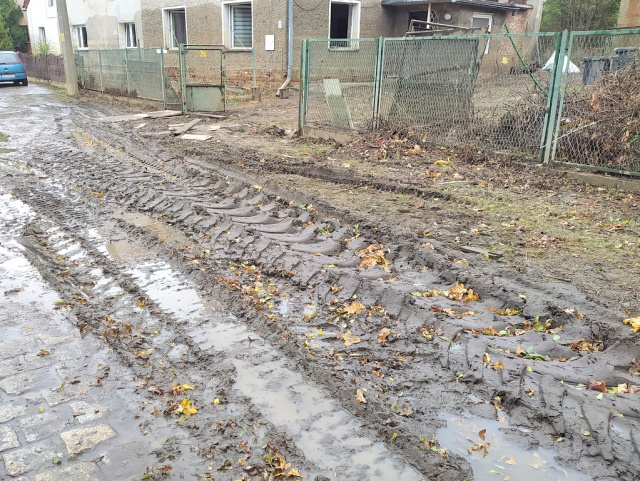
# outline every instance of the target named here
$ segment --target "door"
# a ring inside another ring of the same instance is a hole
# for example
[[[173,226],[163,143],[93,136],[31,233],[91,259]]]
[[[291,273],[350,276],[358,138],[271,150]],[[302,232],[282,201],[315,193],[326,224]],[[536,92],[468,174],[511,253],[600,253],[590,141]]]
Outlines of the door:
[[[200,45],[180,44],[180,51],[181,91],[182,96],[183,112],[224,112],[226,108],[226,91],[225,52],[223,46],[217,45]]]

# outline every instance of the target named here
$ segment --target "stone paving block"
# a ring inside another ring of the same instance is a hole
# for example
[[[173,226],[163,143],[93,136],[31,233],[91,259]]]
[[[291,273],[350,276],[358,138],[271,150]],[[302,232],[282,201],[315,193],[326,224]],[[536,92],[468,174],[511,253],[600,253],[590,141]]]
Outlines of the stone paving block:
[[[60,435],[67,448],[67,451],[71,454],[78,454],[92,449],[100,443],[109,439],[117,435],[114,429],[106,423],[101,425],[81,428],[61,433]]]
[[[58,451],[52,445],[51,441],[45,441],[25,447],[6,454],[2,457],[7,472],[11,477],[16,477],[23,474],[40,465],[52,463],[54,458],[61,458],[64,456],[63,451]]]
[[[1,404],[0,407],[0,423],[4,423],[18,417],[22,416],[26,414],[27,410],[25,406],[5,404]]]
[[[18,440],[16,432],[8,426],[0,426],[0,452],[5,451],[9,449],[15,448],[20,446],[20,442]]]
[[[56,389],[43,391],[41,395],[47,402],[51,406],[53,407],[60,404],[74,399],[83,394],[86,390],[86,385],[81,384],[70,385],[66,382],[64,390],[59,391]]]
[[[0,361],[0,379],[2,379],[16,374],[20,369],[20,363],[15,359],[9,359]]]
[[[96,403],[90,403],[82,400],[80,401],[75,401],[70,403],[70,407],[74,413],[84,412],[86,414],[76,417],[76,421],[82,424],[92,421],[101,417],[110,410],[104,406],[100,405]]]
[[[35,477],[35,481],[101,481],[103,478],[94,462],[77,462],[68,466],[51,469],[39,474]]]
[[[67,335],[55,335],[47,333],[42,333],[42,332],[38,334],[38,337],[44,346],[48,347],[53,346],[74,340],[74,337]]]
[[[37,352],[35,340],[32,336],[20,339],[13,339],[9,341],[5,341],[0,343],[0,358],[12,358],[22,354],[26,354],[35,350]]]
[[[20,427],[23,432],[27,442],[33,442],[48,437],[48,436],[57,432],[65,425],[68,420],[59,413],[54,413],[50,411],[45,411],[34,416],[23,419],[19,422]]]

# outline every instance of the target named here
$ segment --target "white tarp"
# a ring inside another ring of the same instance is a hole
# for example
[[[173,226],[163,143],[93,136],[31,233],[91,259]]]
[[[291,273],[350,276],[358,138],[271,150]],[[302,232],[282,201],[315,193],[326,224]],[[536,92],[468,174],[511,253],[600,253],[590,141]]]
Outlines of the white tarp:
[[[565,55],[564,60],[563,72],[567,72],[572,73],[580,73],[580,69],[574,64],[570,62],[569,58]],[[555,61],[555,57],[556,53],[554,52],[552,55],[542,68],[545,70],[552,70]]]

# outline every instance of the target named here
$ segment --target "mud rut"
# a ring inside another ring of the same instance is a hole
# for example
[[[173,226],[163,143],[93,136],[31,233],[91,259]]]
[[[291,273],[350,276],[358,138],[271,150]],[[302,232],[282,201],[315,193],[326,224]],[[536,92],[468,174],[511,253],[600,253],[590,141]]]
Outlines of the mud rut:
[[[180,466],[180,447],[168,443],[159,458],[173,458],[174,473],[208,474],[205,466],[214,464],[213,479],[256,479],[273,470],[263,460],[265,444],[277,445],[293,467],[318,479],[419,480],[503,479],[489,474],[491,466],[473,473],[467,456],[452,449],[443,457],[438,433],[446,424],[442,413],[502,421],[499,428],[510,443],[527,448],[552,448],[560,463],[599,479],[633,480],[640,477],[639,395],[603,395],[576,386],[592,379],[607,381],[607,385],[638,384],[628,372],[631,359],[638,356],[638,342],[618,314],[608,311],[564,286],[534,286],[498,265],[484,270],[451,263],[454,254],[419,246],[421,241],[388,225],[374,226],[321,204],[310,210],[299,204],[300,194],[281,191],[226,169],[225,162],[243,160],[240,146],[232,159],[184,157],[184,152],[139,138],[127,125],[107,125],[91,119],[96,111],[62,108],[51,131],[27,148],[28,166],[13,158],[0,164],[16,196],[37,214],[22,236],[27,254],[75,316],[84,335],[101,336],[141,381],[139,391],[162,411],[173,403],[172,383],[193,385],[189,395],[199,412],[175,427],[203,460],[201,466]],[[537,318],[552,319],[551,328],[562,326],[559,342],[549,332],[532,329],[514,338],[469,333],[492,325],[498,330]],[[418,297],[410,293],[450,289],[457,281],[479,294],[479,300],[465,303],[444,297]],[[379,265],[360,269],[360,250],[380,244],[393,266],[386,271]],[[580,339],[604,341],[604,352],[573,352],[566,346]],[[566,358],[567,362],[527,360],[513,355],[519,344],[551,359]],[[584,474],[557,471],[553,479],[588,479]],[[504,317],[486,308],[522,310],[519,315]],[[343,312],[352,303],[362,303],[362,313]],[[464,317],[445,313],[442,309],[476,314]],[[389,329],[387,342],[379,343],[379,331]],[[578,308],[584,319],[564,311]]]

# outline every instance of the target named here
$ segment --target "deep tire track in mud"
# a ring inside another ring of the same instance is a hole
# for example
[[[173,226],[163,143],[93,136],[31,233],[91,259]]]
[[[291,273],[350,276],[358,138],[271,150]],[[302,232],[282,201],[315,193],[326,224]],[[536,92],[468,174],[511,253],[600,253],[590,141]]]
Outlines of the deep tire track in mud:
[[[520,445],[554,447],[563,461],[602,479],[634,480],[640,473],[637,395],[607,395],[596,401],[597,393],[575,388],[591,379],[606,380],[608,385],[635,382],[626,370],[638,350],[637,337],[621,325],[622,316],[610,313],[572,290],[533,285],[498,266],[484,269],[450,264],[454,254],[442,246],[420,247],[418,239],[387,226],[373,226],[322,204],[315,205],[330,216],[289,204],[289,200],[304,198],[300,193],[271,192],[257,180],[229,171],[230,159],[185,158],[181,151],[138,144],[139,138],[125,129],[74,117],[77,145],[64,145],[71,139],[52,141],[33,148],[33,165],[55,177],[73,182],[80,199],[71,202],[62,191],[52,197],[50,185],[37,189],[26,179],[15,194],[73,236],[98,217],[112,218],[111,207],[146,213],[179,228],[190,237],[186,245],[166,245],[151,231],[124,219],[117,220],[117,228],[166,259],[196,286],[209,286],[218,301],[288,358],[295,369],[326,388],[357,419],[429,479],[458,480],[471,478],[468,462],[452,452],[446,459],[428,443],[445,424],[439,416],[444,407],[457,414],[467,411],[491,419],[507,414],[512,426],[528,427],[529,433],[512,428],[510,434]],[[99,333],[105,315],[115,314],[146,294],[138,281],[92,247],[93,239],[80,240],[83,247],[130,297],[120,305],[77,301],[78,287],[92,283],[81,270],[71,267],[68,275],[75,282],[55,283],[69,305]],[[203,385],[212,365],[228,394],[235,367],[227,361],[218,366],[206,349],[201,349],[181,330],[196,328],[170,314],[150,315],[158,306],[150,300],[148,329],[139,333],[148,338],[155,324],[170,332],[169,342],[190,346],[186,360],[174,361],[199,366]],[[538,317],[552,320],[549,329],[563,326],[558,343],[551,333],[530,329],[515,338],[468,333],[493,325],[498,332],[512,325],[520,327]],[[445,297],[416,297],[410,293],[447,290],[457,281],[479,293],[480,300],[464,303]],[[25,236],[45,277],[65,268],[48,247]],[[360,269],[360,250],[383,243],[385,257],[394,263],[389,273],[378,265]],[[113,342],[143,377],[151,374],[126,342],[117,336]],[[580,339],[603,341],[605,352],[577,353],[566,346]],[[295,447],[297,441],[280,433],[281,445],[302,467],[314,468]],[[549,358],[574,359],[567,362],[535,361],[514,356],[519,344]],[[270,426],[255,407],[241,421]],[[153,356],[170,359],[169,350],[155,343]],[[187,428],[206,443],[205,429],[195,424]],[[344,314],[346,304],[361,303],[365,310]],[[522,311],[507,318],[487,309]],[[388,342],[377,341],[381,329],[389,329]],[[449,315],[445,310],[474,312],[474,316]],[[232,403],[252,404],[236,393]],[[491,368],[485,355],[505,368]],[[358,388],[368,403],[356,402]],[[95,307],[106,308],[108,314],[95,315]],[[564,311],[579,307],[581,317]],[[231,436],[232,429],[217,433],[223,438]],[[139,352],[150,348],[145,343],[133,349]],[[246,153],[239,147],[235,152],[239,160]]]

